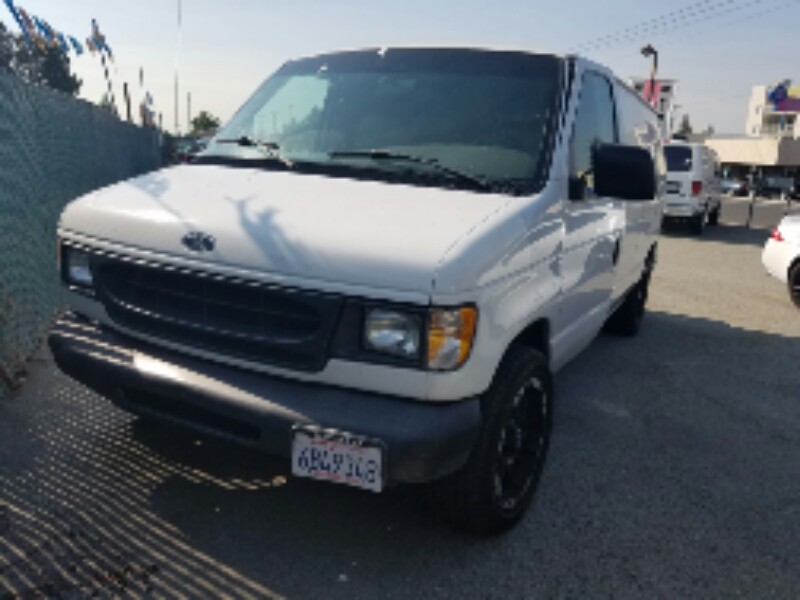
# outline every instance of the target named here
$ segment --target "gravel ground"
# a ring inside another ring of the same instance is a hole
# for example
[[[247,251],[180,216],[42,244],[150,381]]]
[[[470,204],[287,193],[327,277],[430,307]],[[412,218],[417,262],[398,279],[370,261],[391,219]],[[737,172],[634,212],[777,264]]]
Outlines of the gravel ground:
[[[764,275],[759,256],[767,229],[781,216],[781,204],[760,204],[752,230],[742,227],[747,203],[727,200],[721,225],[697,240],[678,230],[664,234],[644,330],[634,341],[602,336],[557,377],[558,404],[551,452],[534,509],[515,531],[499,539],[476,540],[454,532],[429,515],[415,490],[403,489],[379,496],[336,487],[286,479],[287,465],[242,449],[166,429],[147,427],[59,374],[44,351],[32,362],[26,385],[0,402],[0,597],[191,596],[342,598],[494,597],[799,598],[800,589],[800,313],[790,305],[784,285]]]

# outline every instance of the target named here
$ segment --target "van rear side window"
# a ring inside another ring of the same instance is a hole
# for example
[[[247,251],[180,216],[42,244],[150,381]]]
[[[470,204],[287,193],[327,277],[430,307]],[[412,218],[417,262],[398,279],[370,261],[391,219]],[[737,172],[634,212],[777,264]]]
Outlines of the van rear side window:
[[[667,163],[667,170],[670,172],[685,172],[690,171],[693,165],[692,152],[691,147],[675,146],[666,146],[664,150]]]

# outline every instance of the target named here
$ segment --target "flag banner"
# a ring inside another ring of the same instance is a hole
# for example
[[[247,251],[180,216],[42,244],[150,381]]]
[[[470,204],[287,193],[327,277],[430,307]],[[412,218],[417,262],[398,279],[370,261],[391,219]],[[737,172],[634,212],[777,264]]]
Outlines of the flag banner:
[[[791,87],[791,80],[786,80],[768,90],[767,96],[769,101],[772,105],[772,111],[779,112],[795,113],[800,112],[800,87]]]
[[[56,38],[63,53],[68,54],[71,48],[69,44],[65,35],[60,32],[56,32]]]
[[[82,44],[75,38],[71,36],[68,36],[68,40],[74,51],[75,51],[76,55],[81,56],[84,52]]]
[[[14,5],[13,0],[5,0],[5,3],[9,11],[22,32],[24,37],[30,46],[34,46],[34,41],[29,32],[22,17]]]
[[[34,21],[22,7],[17,7],[17,10],[21,18],[23,24],[22,26],[23,30],[26,34],[41,50],[45,50],[47,46],[47,42],[41,35]]]
[[[54,42],[54,38],[52,30],[46,22],[39,18],[35,16],[30,16],[35,24],[35,25],[40,37],[48,44],[52,46]]]
[[[14,4],[14,0],[4,0],[5,4],[21,31],[27,43],[31,46],[35,45],[44,51],[49,47],[58,49],[67,54],[73,49],[77,56],[83,54],[83,47],[74,37],[66,35],[52,27],[48,22],[41,18],[30,14],[21,7]]]
[[[102,53],[105,52],[108,57],[113,61],[113,54],[104,34],[100,30],[99,25],[96,19],[92,19],[92,33],[90,39],[91,39],[96,50]]]
[[[658,81],[654,82],[649,80],[644,83],[643,94],[644,99],[650,103],[657,111],[660,107],[661,90],[662,84]]]

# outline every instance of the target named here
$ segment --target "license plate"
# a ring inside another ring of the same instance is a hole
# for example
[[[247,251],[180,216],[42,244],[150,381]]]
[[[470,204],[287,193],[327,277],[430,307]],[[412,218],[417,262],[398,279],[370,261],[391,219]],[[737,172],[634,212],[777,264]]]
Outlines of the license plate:
[[[664,213],[669,216],[691,216],[693,213],[692,208],[684,205],[666,205],[664,208]]]
[[[679,182],[667,182],[666,185],[666,193],[672,194],[676,194],[680,192],[681,187]]]
[[[384,451],[381,442],[356,435],[314,427],[296,426],[293,431],[292,452],[292,472],[294,476],[342,484],[378,492],[383,490],[383,463]]]

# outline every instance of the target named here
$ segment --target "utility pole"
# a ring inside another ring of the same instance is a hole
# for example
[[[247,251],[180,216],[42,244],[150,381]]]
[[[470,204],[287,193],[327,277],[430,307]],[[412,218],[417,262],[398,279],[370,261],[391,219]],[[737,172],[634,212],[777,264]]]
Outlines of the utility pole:
[[[187,92],[187,132],[192,132],[192,120],[191,97],[191,92]]]
[[[180,134],[179,119],[179,55],[181,47],[182,25],[182,0],[177,0],[177,18],[178,32],[177,47],[175,61],[174,99],[174,107],[175,113],[174,117],[175,123],[175,130],[176,134]]]
[[[142,126],[146,126],[145,109],[144,103],[145,99],[144,76],[143,67],[140,67],[139,72],[139,116],[140,121]],[[159,129],[161,129],[161,124],[159,121]]]
[[[131,103],[131,98],[128,83],[127,81],[123,83],[123,93],[125,102],[126,110],[127,122],[133,122],[132,116]]]

